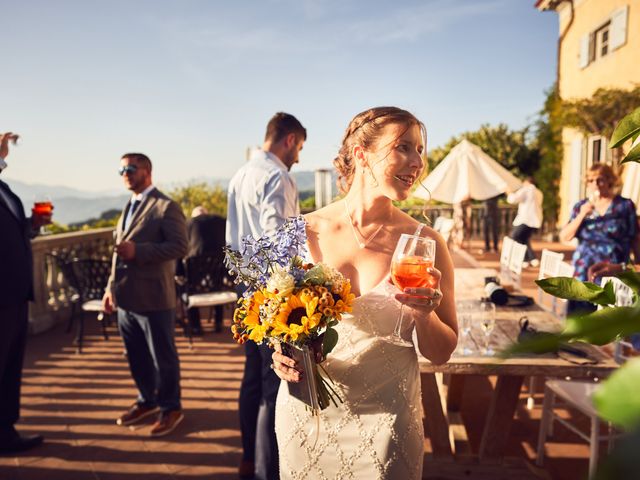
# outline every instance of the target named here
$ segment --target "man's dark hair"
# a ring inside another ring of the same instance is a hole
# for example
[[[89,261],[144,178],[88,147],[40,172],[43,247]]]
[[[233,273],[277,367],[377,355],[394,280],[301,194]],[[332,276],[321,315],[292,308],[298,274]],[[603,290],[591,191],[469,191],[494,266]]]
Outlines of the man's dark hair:
[[[126,153],[120,158],[126,158],[130,160],[134,161],[151,172],[152,170],[152,164],[150,158],[145,155],[141,153]]]
[[[269,140],[274,143],[278,142],[288,135],[294,133],[297,139],[306,140],[307,136],[306,130],[298,120],[292,115],[282,112],[278,112],[272,117],[267,126],[265,137],[265,141]]]

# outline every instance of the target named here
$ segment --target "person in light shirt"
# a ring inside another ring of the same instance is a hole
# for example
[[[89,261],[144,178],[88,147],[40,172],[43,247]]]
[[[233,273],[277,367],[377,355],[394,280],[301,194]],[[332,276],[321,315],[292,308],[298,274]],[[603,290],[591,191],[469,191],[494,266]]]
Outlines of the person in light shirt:
[[[527,249],[523,265],[525,267],[539,265],[539,261],[535,256],[530,241],[531,236],[542,226],[543,216],[542,208],[543,196],[542,192],[536,187],[533,177],[526,177],[521,188],[514,192],[508,194],[507,199],[508,203],[518,205],[517,214],[513,222],[513,227],[510,237],[517,242],[526,245]]]
[[[241,250],[241,240],[247,236],[258,237],[275,231],[287,218],[300,214],[297,187],[289,171],[299,159],[299,154],[307,137],[306,130],[298,120],[290,114],[279,112],[274,115],[268,123],[262,149],[253,151],[249,160],[231,179],[228,191],[228,206],[226,230],[226,242],[233,250]],[[245,369],[240,392],[239,407],[243,452],[239,472],[240,478],[255,478],[261,480],[278,479],[278,452],[275,431],[275,402],[280,380],[271,369],[271,350],[265,345],[257,345],[251,340],[245,343]]]

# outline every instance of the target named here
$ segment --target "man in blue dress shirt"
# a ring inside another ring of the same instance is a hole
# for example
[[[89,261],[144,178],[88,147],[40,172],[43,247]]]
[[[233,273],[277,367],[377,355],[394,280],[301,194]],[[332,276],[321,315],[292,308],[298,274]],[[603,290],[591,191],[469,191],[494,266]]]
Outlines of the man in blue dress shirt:
[[[306,130],[294,116],[280,112],[274,115],[268,124],[262,149],[253,151],[249,160],[232,178],[228,190],[228,207],[226,231],[226,242],[233,250],[240,250],[242,237],[251,236],[255,238],[274,232],[287,218],[300,214],[297,187],[289,171],[298,160],[307,135]],[[256,478],[260,480],[272,480],[279,478],[278,453],[275,432],[275,402],[280,381],[271,368],[271,350],[265,345],[257,345],[251,340],[245,343],[245,370],[240,393],[239,406],[243,451],[243,458],[239,470],[240,478]]]

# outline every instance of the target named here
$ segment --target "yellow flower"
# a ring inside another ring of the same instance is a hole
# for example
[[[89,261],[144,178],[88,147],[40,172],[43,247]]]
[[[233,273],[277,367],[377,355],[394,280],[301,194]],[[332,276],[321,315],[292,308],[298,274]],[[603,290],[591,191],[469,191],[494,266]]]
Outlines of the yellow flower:
[[[246,330],[249,334],[249,338],[257,342],[262,341],[263,337],[264,337],[267,326],[262,325],[260,317],[260,307],[267,299],[261,291],[255,291],[252,296],[244,301],[244,311],[246,314],[243,319],[243,324],[246,328]],[[261,337],[258,341],[257,337]]]
[[[342,290],[339,294],[339,299],[337,299],[333,308],[339,313],[352,312],[352,305],[355,298],[355,295],[351,293],[351,285],[349,281],[345,281]]]
[[[318,303],[318,297],[308,292],[298,292],[289,296],[282,304],[274,322],[271,335],[276,336],[282,336],[294,341],[302,334],[308,335],[312,329],[318,326],[322,317],[321,313],[316,311]]]

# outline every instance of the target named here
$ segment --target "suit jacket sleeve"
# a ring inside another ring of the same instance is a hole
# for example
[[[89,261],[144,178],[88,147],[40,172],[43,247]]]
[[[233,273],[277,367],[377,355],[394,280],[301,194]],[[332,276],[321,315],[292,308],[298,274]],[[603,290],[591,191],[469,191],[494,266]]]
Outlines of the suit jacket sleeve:
[[[154,263],[177,259],[186,256],[188,246],[186,222],[183,212],[176,202],[170,201],[164,211],[161,230],[163,235],[163,240],[159,242],[150,242],[136,243],[136,263],[143,264]]]
[[[117,259],[117,255],[114,250],[112,257],[112,264],[110,276],[105,291],[113,294],[113,285],[115,281],[115,274]],[[115,231],[116,234],[122,231],[122,227],[124,219],[124,210],[123,212],[118,220]]]

